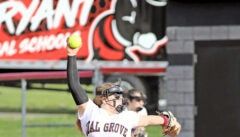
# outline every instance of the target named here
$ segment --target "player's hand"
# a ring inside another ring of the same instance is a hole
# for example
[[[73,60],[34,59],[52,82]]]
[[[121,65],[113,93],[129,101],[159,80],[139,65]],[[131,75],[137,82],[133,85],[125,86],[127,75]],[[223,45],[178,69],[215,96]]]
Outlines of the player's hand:
[[[172,137],[176,137],[178,134],[179,136],[179,134],[181,130],[181,125],[180,124],[174,116],[173,121],[173,126],[171,127],[165,127],[163,128],[164,134],[169,136]]]

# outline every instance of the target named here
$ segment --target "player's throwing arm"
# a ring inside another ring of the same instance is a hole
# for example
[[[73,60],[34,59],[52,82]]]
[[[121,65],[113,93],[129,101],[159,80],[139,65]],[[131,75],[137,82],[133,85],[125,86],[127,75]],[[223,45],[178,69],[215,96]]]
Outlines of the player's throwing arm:
[[[68,57],[67,66],[67,75],[68,85],[69,89],[78,108],[79,113],[81,114],[83,113],[86,106],[87,101],[88,103],[88,98],[86,93],[84,89],[81,87],[78,75],[78,71],[76,61],[77,60],[76,55],[79,49],[81,48],[82,44],[81,38],[77,33],[73,34],[67,39],[67,53]]]

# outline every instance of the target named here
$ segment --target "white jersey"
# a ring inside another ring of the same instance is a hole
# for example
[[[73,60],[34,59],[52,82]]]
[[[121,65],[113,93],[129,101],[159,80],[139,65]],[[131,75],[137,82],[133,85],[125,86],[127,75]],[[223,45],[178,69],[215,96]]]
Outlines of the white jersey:
[[[136,112],[139,116],[147,116],[148,114],[148,113],[145,107],[142,107],[142,109],[140,111]],[[131,111],[133,110],[128,110],[127,108],[123,111]]]
[[[143,127],[138,127],[136,128],[136,127],[131,130],[132,134],[132,137],[139,137],[138,133],[142,133],[141,136],[144,135],[142,136],[147,137],[148,136],[146,132],[145,133],[145,128]],[[139,111],[137,113],[139,117],[143,116],[147,116],[148,114],[148,113],[145,107],[141,107],[143,108]],[[125,111],[131,111],[127,109],[126,109]]]
[[[109,114],[104,109],[100,108],[90,100],[89,100],[82,116],[78,116],[79,120],[80,118],[82,130],[85,136],[90,137],[131,137],[131,129],[137,126],[137,125],[139,121],[139,116],[136,112],[130,111],[125,111],[121,113],[109,116]]]
[[[142,110],[141,110],[138,112],[137,113],[141,116],[147,116],[148,115],[147,111],[145,107],[143,107]]]

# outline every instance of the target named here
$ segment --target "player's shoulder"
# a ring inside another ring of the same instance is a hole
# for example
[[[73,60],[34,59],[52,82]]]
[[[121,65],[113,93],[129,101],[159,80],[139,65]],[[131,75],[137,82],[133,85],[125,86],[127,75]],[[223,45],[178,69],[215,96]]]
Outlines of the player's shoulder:
[[[90,98],[87,103],[87,107],[90,109],[99,109],[99,108]]]
[[[138,122],[140,119],[140,117],[137,112],[128,110],[125,111],[124,110],[121,114],[120,112],[119,119],[122,120],[123,123],[127,123],[128,126],[132,128],[137,126]]]
[[[97,112],[99,108],[90,98],[87,103],[86,101],[86,105],[85,108],[83,112],[78,111],[78,113],[79,119],[83,119],[85,117],[89,116],[96,113],[95,112],[96,110]]]
[[[148,115],[148,114],[147,110],[144,106],[141,111],[138,112],[138,114],[143,115]]]
[[[128,110],[126,110],[121,113],[120,114],[120,115],[129,116],[133,116],[138,115],[137,112]]]

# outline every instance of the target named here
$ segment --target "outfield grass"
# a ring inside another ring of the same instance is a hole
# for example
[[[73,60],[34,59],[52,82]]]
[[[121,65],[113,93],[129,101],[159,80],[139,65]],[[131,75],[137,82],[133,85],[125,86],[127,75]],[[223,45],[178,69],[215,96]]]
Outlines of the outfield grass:
[[[76,117],[75,112],[75,105],[70,93],[66,92],[59,92],[55,91],[41,90],[32,89],[27,91],[27,125],[33,125],[37,124],[44,125],[49,125],[44,127],[27,127],[27,136],[30,137],[70,137],[68,136],[75,137],[82,137],[81,133],[74,127]],[[21,108],[21,88],[13,88],[0,86],[0,137],[21,137],[21,116],[20,112]],[[147,130],[149,134],[149,137],[161,137],[160,132],[161,130],[159,126],[154,126],[152,127],[148,127]],[[59,88],[63,88],[64,89],[67,85],[55,85]],[[54,127],[50,125],[61,124],[68,126],[60,126]],[[49,87],[54,86],[53,85],[49,85]]]
[[[58,112],[74,112],[75,105],[70,93],[68,92],[62,92],[41,90],[37,90],[31,89],[32,90],[27,90],[27,108],[29,112],[47,112],[51,113]],[[21,90],[22,89],[18,88],[0,87],[0,110],[3,111],[9,111],[20,112],[21,108]]]
[[[79,131],[75,128],[73,124],[75,121],[75,115],[71,115],[67,114],[61,115],[55,114],[54,116],[52,115],[42,115],[38,116],[35,114],[28,114],[27,117],[27,124],[30,125],[34,125],[38,124],[41,125],[45,125],[45,127],[27,127],[27,136],[30,137],[70,137],[68,136],[75,137],[83,137]],[[12,114],[7,114],[9,115],[1,116],[0,119],[0,133],[1,137],[20,137],[21,135],[21,119],[20,115]],[[59,123],[66,125],[70,125],[65,127],[63,126],[46,126],[48,125],[61,124]]]

